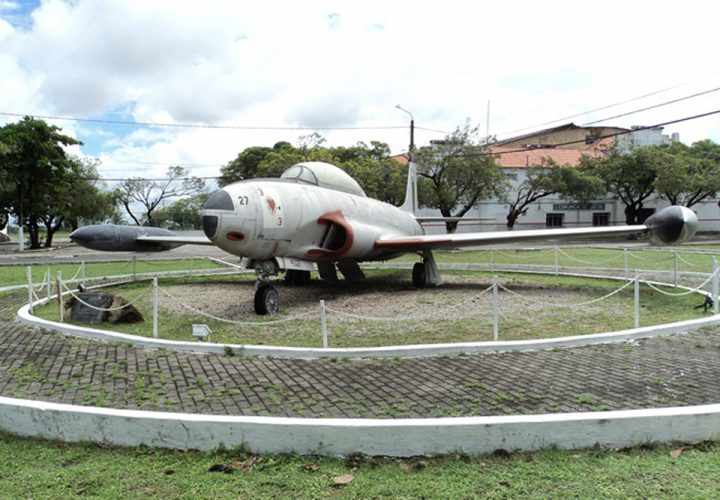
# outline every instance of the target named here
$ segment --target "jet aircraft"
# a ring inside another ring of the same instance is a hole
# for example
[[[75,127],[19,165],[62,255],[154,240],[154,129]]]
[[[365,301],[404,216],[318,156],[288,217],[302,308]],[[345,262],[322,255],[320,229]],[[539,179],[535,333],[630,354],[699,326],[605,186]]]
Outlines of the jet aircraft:
[[[697,228],[697,218],[693,210],[680,206],[670,206],[653,215],[642,225],[441,234],[426,235],[422,222],[448,218],[416,216],[418,205],[415,163],[410,163],[404,205],[397,207],[368,197],[356,181],[337,166],[321,162],[303,162],[288,168],[280,178],[244,180],[227,186],[211,195],[201,210],[204,237],[179,236],[166,229],[136,226],[98,225],[80,227],[69,236],[73,241],[87,248],[105,251],[163,251],[187,244],[214,245],[235,256],[243,257],[246,266],[257,272],[254,302],[256,314],[273,314],[279,311],[279,294],[269,279],[283,273],[287,283],[300,285],[310,280],[310,274],[316,267],[322,280],[337,281],[337,269],[349,281],[363,279],[358,262],[391,259],[406,253],[416,253],[423,260],[414,264],[411,280],[416,287],[440,285],[440,278],[432,251],[500,243],[575,238],[598,238],[649,232],[652,241],[658,244],[677,244],[691,239]]]

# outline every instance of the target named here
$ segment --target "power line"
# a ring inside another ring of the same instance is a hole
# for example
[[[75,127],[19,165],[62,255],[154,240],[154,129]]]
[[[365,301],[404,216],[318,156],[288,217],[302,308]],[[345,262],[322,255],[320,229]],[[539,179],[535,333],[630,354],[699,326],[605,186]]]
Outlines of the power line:
[[[599,123],[613,119],[619,118],[642,112],[677,103],[697,97],[720,91],[720,86],[712,89],[707,90],[696,93],[667,101],[643,108],[600,119],[585,123],[583,126],[587,126]]]
[[[148,178],[136,177],[116,178],[94,177],[79,177],[78,180],[92,181],[115,182],[122,182],[130,180],[153,182],[159,182],[175,180],[182,181],[199,179],[200,180],[216,180],[221,178],[221,176],[202,176],[196,177],[191,177],[159,178]]]
[[[720,113],[720,109],[659,123],[653,125],[637,127],[635,128],[593,137],[594,142],[609,138],[612,138],[646,130],[654,129],[715,115]],[[552,144],[539,147],[527,147],[510,150],[495,152],[483,152],[463,154],[457,156],[464,157],[499,156],[507,154],[522,152],[533,151],[544,149],[554,149],[559,147],[577,144],[582,144],[586,143],[586,139],[575,140]]]
[[[512,134],[523,131],[545,126],[559,122],[575,118],[596,112],[601,111],[626,104],[672,90],[682,86],[683,85],[674,85],[676,86],[669,87],[651,92],[622,101],[603,106],[563,117],[538,124],[500,133],[498,135]]]
[[[638,127],[633,129],[602,135],[594,138],[595,141],[631,134],[640,131],[654,129],[720,114],[720,109],[659,123],[653,125]],[[576,140],[553,144],[542,147],[528,147],[496,152],[484,152],[463,154],[457,156],[468,157],[501,156],[507,154],[545,149],[553,149],[558,147],[586,143],[585,139]],[[83,178],[83,180],[115,182],[120,182],[130,180],[127,178]],[[175,180],[189,180],[194,179],[213,180],[220,179],[220,176],[211,176],[209,177],[185,177],[175,178]],[[143,181],[167,181],[172,179],[162,178],[154,179],[146,178],[132,178]]]
[[[133,121],[101,119],[86,118],[69,116],[28,114],[29,113],[0,112],[1,116],[22,117],[29,116],[35,118],[47,120],[76,121],[74,122],[130,126],[158,127],[173,128],[221,129],[244,130],[273,130],[284,131],[301,130],[305,131],[320,130],[380,130],[407,129],[407,125],[379,126],[358,126],[336,127],[317,127],[295,126],[254,126],[232,125],[220,125],[193,123],[179,123],[157,122]]]

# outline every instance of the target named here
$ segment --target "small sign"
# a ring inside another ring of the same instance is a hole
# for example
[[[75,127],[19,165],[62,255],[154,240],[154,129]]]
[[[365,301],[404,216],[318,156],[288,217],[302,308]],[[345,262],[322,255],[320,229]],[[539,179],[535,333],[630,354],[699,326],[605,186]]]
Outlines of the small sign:
[[[192,324],[192,335],[200,340],[204,340],[210,335],[211,331],[209,327],[205,324]]]
[[[605,210],[605,203],[582,203],[578,202],[576,203],[563,203],[553,204],[553,210],[557,211],[574,210],[594,210],[601,211]]]

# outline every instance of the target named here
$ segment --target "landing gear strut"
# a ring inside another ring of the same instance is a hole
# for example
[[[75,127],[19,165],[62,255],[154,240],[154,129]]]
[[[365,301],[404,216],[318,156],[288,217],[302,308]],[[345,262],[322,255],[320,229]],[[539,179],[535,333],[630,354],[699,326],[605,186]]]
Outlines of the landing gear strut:
[[[278,313],[280,308],[280,302],[278,290],[267,280],[272,276],[278,275],[279,269],[277,265],[274,261],[263,261],[255,263],[254,267],[257,274],[257,279],[254,298],[254,309],[256,314],[261,315],[273,315]]]
[[[417,288],[424,288],[427,286],[437,286],[441,284],[441,280],[438,268],[433,256],[432,252],[428,250],[424,250],[422,254],[423,258],[423,263],[418,262],[414,264],[412,272],[412,279],[413,285]]]
[[[285,274],[284,280],[287,284],[292,285],[300,286],[305,285],[309,283],[311,279],[311,275],[310,271],[288,269]]]

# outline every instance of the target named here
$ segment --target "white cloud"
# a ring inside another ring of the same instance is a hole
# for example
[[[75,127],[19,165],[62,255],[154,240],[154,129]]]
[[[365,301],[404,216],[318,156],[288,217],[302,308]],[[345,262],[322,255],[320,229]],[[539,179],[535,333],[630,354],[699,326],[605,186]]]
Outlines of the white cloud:
[[[19,2],[10,0],[0,0],[0,11],[13,11],[17,10],[21,7],[20,6]]]
[[[136,120],[219,123],[248,125],[361,126],[405,124],[406,116],[393,108],[397,102],[414,112],[418,126],[450,130],[469,116],[484,126],[487,101],[491,100],[491,132],[514,130],[676,84],[685,84],[664,94],[579,119],[579,123],[688,93],[720,83],[720,75],[699,74],[700,62],[715,60],[715,25],[720,6],[692,0],[682,4],[608,1],[591,9],[581,2],[526,2],[517,0],[491,4],[454,1],[440,3],[367,1],[363,2],[211,2],[115,0],[105,2],[46,0],[33,12],[30,28],[19,29],[0,19],[0,72],[4,91],[0,93],[0,110],[51,114],[100,115],[123,108]],[[166,167],[133,166],[119,161],[225,163],[246,146],[294,139],[305,132],[152,129],[124,134],[117,128],[101,139],[92,127],[78,126],[75,133],[101,143],[107,172],[162,173]],[[610,122],[624,126],[652,123],[717,107],[718,94]],[[330,144],[347,144],[373,139],[386,140],[396,151],[407,147],[406,130],[327,132]],[[710,136],[720,141],[720,120],[714,118],[671,127],[689,141]],[[418,143],[436,137],[418,130]],[[218,172],[216,166],[199,169],[204,175]]]

